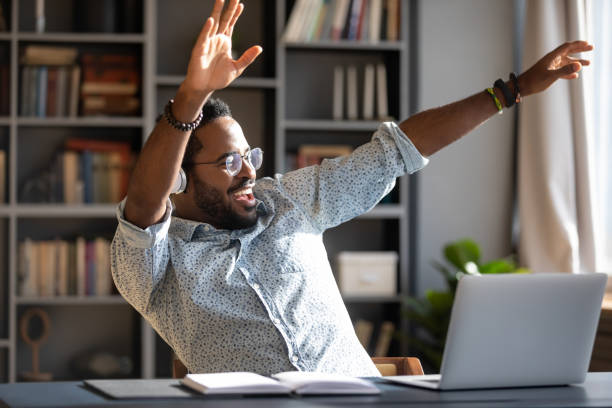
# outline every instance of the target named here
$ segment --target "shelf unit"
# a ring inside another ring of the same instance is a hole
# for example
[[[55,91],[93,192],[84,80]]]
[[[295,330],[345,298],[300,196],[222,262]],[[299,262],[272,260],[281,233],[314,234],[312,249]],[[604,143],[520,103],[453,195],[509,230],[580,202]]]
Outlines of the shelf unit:
[[[375,43],[345,40],[334,41],[292,42],[279,41],[277,48],[278,79],[281,84],[277,108],[279,120],[277,131],[276,169],[280,172],[284,171],[286,154],[302,143],[359,145],[368,141],[381,122],[369,120],[332,120],[333,69],[336,65],[357,67],[359,78],[366,63],[384,63],[387,69],[389,101],[389,111],[397,120],[406,119],[411,111],[410,78],[409,56],[410,52],[409,23],[414,2],[401,0],[400,41],[382,41]],[[402,297],[411,293],[412,280],[410,270],[410,191],[414,191],[413,176],[404,176],[397,181],[395,203],[378,205],[369,212],[324,234],[324,239],[332,266],[337,253],[342,250],[396,250],[399,256],[397,276],[397,295],[389,297],[345,297],[345,303],[353,320],[362,318],[373,320],[377,327],[381,319],[392,320],[398,329],[405,333],[410,329],[408,323],[402,316],[400,310]],[[278,14],[282,24],[287,21],[295,1],[280,1]],[[391,352],[397,355],[407,355],[409,349],[405,342],[400,341],[392,345]],[[380,241],[370,245],[355,237],[368,236],[368,242]],[[358,95],[363,95],[363,85],[358,85]]]
[[[0,205],[0,242],[2,255],[0,293],[1,311],[0,344],[0,356],[0,381],[17,381],[21,372],[29,369],[30,353],[18,335],[19,318],[25,309],[35,306],[43,307],[52,317],[51,336],[48,344],[41,345],[41,370],[55,371],[56,367],[45,367],[51,361],[66,360],[71,351],[97,345],[95,338],[110,333],[120,339],[108,348],[131,354],[135,364],[134,373],[141,376],[147,366],[141,355],[134,355],[133,341],[141,336],[139,317],[120,296],[23,297],[18,295],[18,244],[25,236],[31,236],[35,239],[49,239],[56,236],[67,238],[82,233],[112,238],[116,225],[114,204],[69,205],[24,202],[19,194],[24,182],[33,171],[42,169],[46,165],[43,152],[55,149],[68,137],[80,136],[96,138],[102,133],[114,133],[105,139],[116,140],[128,139],[138,150],[150,129],[149,102],[146,98],[147,83],[152,80],[142,71],[142,114],[136,117],[24,117],[19,110],[21,76],[19,58],[22,47],[33,44],[76,47],[80,50],[91,50],[111,53],[118,49],[138,54],[146,66],[147,50],[151,45],[150,27],[142,27],[135,33],[70,32],[70,21],[61,17],[63,13],[73,13],[74,0],[60,0],[47,6],[47,32],[39,33],[33,31],[34,2],[30,0],[0,0],[10,31],[0,33],[0,47],[8,48],[10,80],[10,89],[0,91],[9,93],[10,109],[6,114],[0,113],[0,147],[7,151],[6,184],[6,201]],[[83,331],[83,339],[72,335],[60,336],[53,330],[59,328],[59,333],[66,332],[66,326],[74,317],[76,329]],[[140,15],[137,20],[144,21],[147,0],[130,2],[137,5]],[[68,377],[63,366],[56,377],[62,379]],[[52,353],[45,352],[46,347],[55,347]]]
[[[56,233],[69,235],[76,227],[111,233],[116,229],[115,206],[111,204],[72,205],[23,203],[19,199],[19,190],[23,181],[24,161],[35,161],[27,144],[43,138],[49,145],[63,139],[58,134],[89,133],[100,129],[118,134],[142,145],[153,128],[157,116],[168,99],[174,95],[183,78],[193,42],[212,6],[212,0],[183,0],[180,8],[168,0],[138,0],[128,2],[139,6],[142,28],[136,33],[71,32],[60,24],[46,33],[33,33],[32,13],[34,0],[0,0],[9,20],[9,32],[0,33],[0,47],[8,48],[10,56],[10,112],[0,116],[0,147],[7,149],[7,202],[0,205],[0,224],[5,226],[0,242],[7,254],[3,272],[5,293],[0,291],[1,319],[6,322],[4,332],[0,324],[0,380],[17,381],[19,371],[27,369],[27,352],[18,338],[17,329],[20,312],[26,307],[39,306],[49,310],[60,326],[65,324],[67,314],[76,313],[83,322],[90,316],[108,316],[119,319],[125,327],[115,327],[112,333],[133,343],[132,351],[136,374],[144,378],[170,376],[170,349],[120,296],[31,298],[17,296],[17,253],[19,240],[35,227],[42,229],[41,235]],[[234,42],[239,52],[254,44],[263,44],[264,54],[229,88],[217,94],[229,104],[252,146],[262,146],[268,158],[258,176],[268,176],[284,171],[286,153],[302,139],[328,137],[332,140],[345,140],[356,134],[353,143],[362,144],[378,126],[378,121],[334,121],[324,115],[307,113],[312,107],[307,97],[303,102],[289,82],[304,57],[322,61],[328,66],[330,56],[336,55],[360,62],[370,59],[388,64],[391,79],[389,83],[397,89],[390,94],[392,113],[399,119],[407,117],[410,112],[409,82],[410,76],[408,23],[411,13],[407,1],[402,0],[401,41],[372,44],[350,42],[284,43],[281,38],[293,0],[249,1],[235,33],[237,37]],[[20,117],[18,113],[19,98],[19,50],[22,45],[37,43],[100,48],[126,47],[138,49],[142,60],[141,116],[135,117],[115,117],[111,119],[96,117],[54,118]],[[381,204],[356,219],[325,234],[324,239],[331,257],[342,249],[371,250],[395,249],[399,254],[398,295],[387,297],[345,297],[351,317],[392,318],[403,331],[408,327],[398,312],[402,297],[411,292],[410,255],[410,192],[414,188],[412,176],[399,179],[395,203]],[[60,2],[48,13],[58,13],[63,9],[70,10],[75,1],[90,2],[105,0],[54,0]],[[360,233],[377,238],[377,247],[353,238]],[[396,345],[394,352],[406,355],[406,345]],[[306,83],[316,85],[318,79],[305,74]],[[293,114],[296,107],[307,114]],[[94,341],[86,335],[82,341]],[[180,20],[180,25],[166,23]]]

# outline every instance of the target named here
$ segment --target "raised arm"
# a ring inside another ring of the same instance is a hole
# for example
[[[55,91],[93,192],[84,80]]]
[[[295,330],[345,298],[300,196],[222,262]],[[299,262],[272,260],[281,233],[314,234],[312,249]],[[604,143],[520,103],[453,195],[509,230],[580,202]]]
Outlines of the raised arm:
[[[261,47],[254,46],[245,51],[237,61],[231,58],[231,37],[235,23],[245,7],[236,0],[231,0],[223,11],[224,0],[216,0],[211,15],[205,22],[192,51],[187,70],[187,74],[174,97],[174,102],[170,107],[172,116],[178,121],[189,124],[196,120],[204,104],[214,91],[227,87],[236,78],[251,64],[262,51]],[[124,214],[126,219],[141,228],[145,228],[160,221],[163,217],[166,210],[166,202],[178,174],[184,153],[191,131],[182,131],[170,125],[164,116],[155,126],[140,154],[130,180]]]
[[[421,112],[404,121],[399,125],[402,130],[411,140],[422,155],[429,156],[468,133],[498,111],[491,96],[485,90],[465,99],[440,107]],[[571,54],[592,50],[593,46],[584,41],[576,41],[563,44],[545,56],[529,69],[518,77],[519,90],[522,97],[543,91],[559,79],[575,79],[583,65],[589,65],[589,60],[572,58]],[[505,100],[503,94],[498,88],[493,89],[501,103],[505,107]],[[515,91],[512,81],[505,83],[514,95]]]

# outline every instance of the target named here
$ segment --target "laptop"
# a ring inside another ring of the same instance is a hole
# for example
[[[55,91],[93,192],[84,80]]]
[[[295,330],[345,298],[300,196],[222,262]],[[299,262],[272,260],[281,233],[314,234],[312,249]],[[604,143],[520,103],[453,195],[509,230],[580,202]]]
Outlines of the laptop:
[[[409,376],[392,376],[383,378],[395,383],[441,390],[496,388],[562,385],[584,382],[589,364],[607,279],[606,274],[573,274],[539,273],[535,274],[504,274],[473,276],[465,276],[459,281],[453,306],[439,375]]]

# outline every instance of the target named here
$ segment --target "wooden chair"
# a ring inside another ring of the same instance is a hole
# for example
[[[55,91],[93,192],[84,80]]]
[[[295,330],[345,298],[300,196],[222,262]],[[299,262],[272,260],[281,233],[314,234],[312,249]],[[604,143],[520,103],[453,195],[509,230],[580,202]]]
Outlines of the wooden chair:
[[[372,359],[377,368],[380,372],[382,376],[405,375],[423,375],[424,373],[419,359],[414,357],[373,357]],[[173,378],[183,378],[188,372],[187,368],[184,365],[177,357],[173,361]]]

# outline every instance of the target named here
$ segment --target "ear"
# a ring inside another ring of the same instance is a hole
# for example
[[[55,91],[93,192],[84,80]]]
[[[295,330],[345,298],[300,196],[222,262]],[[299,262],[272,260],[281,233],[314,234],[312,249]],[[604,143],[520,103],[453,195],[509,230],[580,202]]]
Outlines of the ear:
[[[187,179],[185,171],[181,168],[180,168],[176,179],[172,189],[172,194],[176,194],[184,192],[186,188],[187,184]]]

